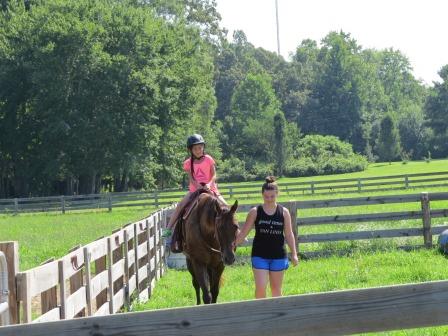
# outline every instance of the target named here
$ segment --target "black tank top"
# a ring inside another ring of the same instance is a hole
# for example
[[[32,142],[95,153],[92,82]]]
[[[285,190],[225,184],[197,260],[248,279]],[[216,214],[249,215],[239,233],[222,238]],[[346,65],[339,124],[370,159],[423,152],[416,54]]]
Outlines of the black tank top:
[[[266,214],[261,204],[257,208],[257,216],[255,222],[255,236],[252,248],[252,256],[262,257],[268,259],[279,259],[286,258],[286,251],[284,245],[285,241],[284,236],[284,224],[283,207],[278,204],[275,213],[271,215]]]

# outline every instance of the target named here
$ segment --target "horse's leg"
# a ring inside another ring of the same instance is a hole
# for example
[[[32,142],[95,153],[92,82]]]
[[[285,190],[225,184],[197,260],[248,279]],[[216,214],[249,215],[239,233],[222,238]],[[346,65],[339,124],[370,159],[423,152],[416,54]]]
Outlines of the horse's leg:
[[[209,277],[210,275],[210,282],[212,299],[212,303],[216,303],[217,302],[217,298],[219,294],[220,279],[224,269],[224,264],[221,263],[217,268],[210,268]]]
[[[202,295],[203,303],[207,304],[211,303],[212,297],[211,298],[210,287],[210,281],[209,276],[207,271],[207,267],[203,264],[192,261],[192,264],[196,278],[196,280],[200,287],[202,291]]]
[[[200,305],[201,301],[200,300],[200,288],[198,282],[197,282],[193,266],[191,260],[188,258],[186,258],[187,263],[187,267],[192,277],[192,283],[195,290],[197,305]]]

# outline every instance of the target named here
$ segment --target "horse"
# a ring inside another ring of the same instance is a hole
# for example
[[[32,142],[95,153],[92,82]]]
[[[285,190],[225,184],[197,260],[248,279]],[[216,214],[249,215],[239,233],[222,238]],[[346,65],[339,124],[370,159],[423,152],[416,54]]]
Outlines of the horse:
[[[236,246],[235,242],[238,226],[235,215],[238,205],[236,200],[230,209],[221,206],[217,198],[209,194],[205,193],[200,195],[195,206],[182,226],[183,242],[183,252],[186,257],[187,267],[192,277],[192,282],[196,295],[196,301],[197,305],[201,305],[200,290],[202,290],[202,299],[204,304],[216,303],[219,292],[219,287],[221,276],[224,270],[225,265],[230,265],[234,263]]]

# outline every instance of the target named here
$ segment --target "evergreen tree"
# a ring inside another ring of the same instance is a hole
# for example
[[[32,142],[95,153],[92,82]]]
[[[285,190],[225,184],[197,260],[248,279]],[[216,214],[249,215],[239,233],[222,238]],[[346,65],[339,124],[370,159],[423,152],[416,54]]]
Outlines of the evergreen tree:
[[[398,158],[401,152],[399,132],[395,121],[391,115],[387,114],[382,120],[380,125],[380,129],[378,141],[377,146],[377,151],[379,155],[380,160],[391,163],[390,162]]]

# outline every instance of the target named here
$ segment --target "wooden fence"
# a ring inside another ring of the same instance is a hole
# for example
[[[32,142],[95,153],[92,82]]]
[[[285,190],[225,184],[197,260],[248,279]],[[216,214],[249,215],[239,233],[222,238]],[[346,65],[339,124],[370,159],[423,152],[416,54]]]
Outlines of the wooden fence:
[[[421,327],[448,324],[448,281],[443,281],[295,296],[290,297],[149,312],[120,314],[111,316],[99,316],[113,313],[128,305],[132,296],[149,298],[156,279],[163,274],[163,249],[160,244],[160,227],[172,210],[165,209],[144,220],[128,225],[109,236],[75,249],[59,260],[51,260],[37,268],[16,274],[17,299],[22,307],[15,311],[23,311],[22,322],[42,322],[1,328],[1,335],[46,335],[50,334],[79,335],[99,334],[104,335],[126,334],[177,335],[226,335],[238,329],[239,335],[271,335],[275,333],[283,335],[336,335]],[[430,201],[448,200],[448,193],[422,193],[407,195],[349,198],[290,202],[286,204],[297,224],[299,243],[422,235],[426,246],[432,246],[432,236],[447,227],[431,227],[431,218],[448,216],[448,209],[431,209]],[[422,227],[396,230],[364,231],[308,235],[300,235],[300,228],[305,225],[356,223],[375,221],[410,219],[422,218]],[[422,211],[413,211],[313,217],[300,217],[300,209],[309,209],[382,204],[404,203],[419,202]],[[87,317],[51,323],[45,322],[79,316]],[[254,205],[244,205],[239,207],[239,212],[246,212]],[[41,312],[32,311],[37,304]],[[36,296],[40,296],[40,303],[35,300]]]
[[[220,336],[236,334],[240,336],[301,335],[343,335],[368,332],[374,332],[442,325],[448,324],[448,281],[425,282],[425,283],[340,291],[231,303],[207,305],[185,308],[170,309],[68,320],[55,323],[43,323],[4,327],[1,331],[2,336],[44,336],[51,335],[80,336],[101,335],[105,336],[120,335],[145,335],[158,336],[175,335]]]
[[[7,213],[52,211],[59,211],[63,213],[73,210],[96,209],[105,209],[112,210],[113,208],[143,206],[157,207],[177,202],[182,196],[185,191],[181,190],[176,191],[172,189],[165,191],[143,192],[110,193],[85,195],[4,199],[0,199],[0,212]],[[431,188],[448,186],[448,172],[435,172],[429,173],[383,176],[360,178],[321,180],[301,182],[279,183],[282,193],[290,196],[315,195],[323,195],[353,193],[372,192],[407,189]],[[261,183],[247,183],[236,185],[220,185],[220,190],[224,197],[241,199],[258,197],[260,193]]]
[[[335,241],[403,237],[422,236],[426,247],[432,247],[433,235],[438,234],[447,229],[448,225],[438,226],[433,226],[431,222],[432,218],[448,217],[448,208],[435,209],[431,209],[430,202],[448,200],[448,192],[436,193],[430,193],[424,192],[419,194],[414,194],[349,198],[317,200],[299,201],[294,201],[283,203],[290,211],[293,222],[295,221],[297,225],[293,226],[298,245],[306,243],[335,242]],[[357,223],[389,221],[406,220],[412,219],[422,219],[422,226],[419,228],[408,228],[343,232],[324,233],[314,234],[301,234],[301,230],[304,226],[319,225]],[[310,217],[304,217],[300,216],[300,210],[305,209],[333,208],[342,207],[351,207],[365,205],[393,204],[396,203],[419,203],[421,207],[421,211],[412,211],[390,212],[358,214],[349,214],[328,216]],[[247,213],[253,205],[241,205],[237,211]],[[247,246],[252,244],[252,239],[250,239],[243,245]]]
[[[69,319],[76,317],[106,315],[115,313],[124,308],[129,307],[133,298],[147,301],[156,282],[165,272],[165,249],[162,243],[162,228],[165,224],[169,207],[157,212],[142,220],[129,224],[106,237],[101,238],[84,246],[77,246],[66,255],[58,260],[50,259],[38,267],[22,272],[18,272],[18,263],[17,242],[7,242],[0,244],[0,248],[12,259],[10,273],[10,287],[17,290],[9,292],[10,314],[11,323],[44,322]]]

